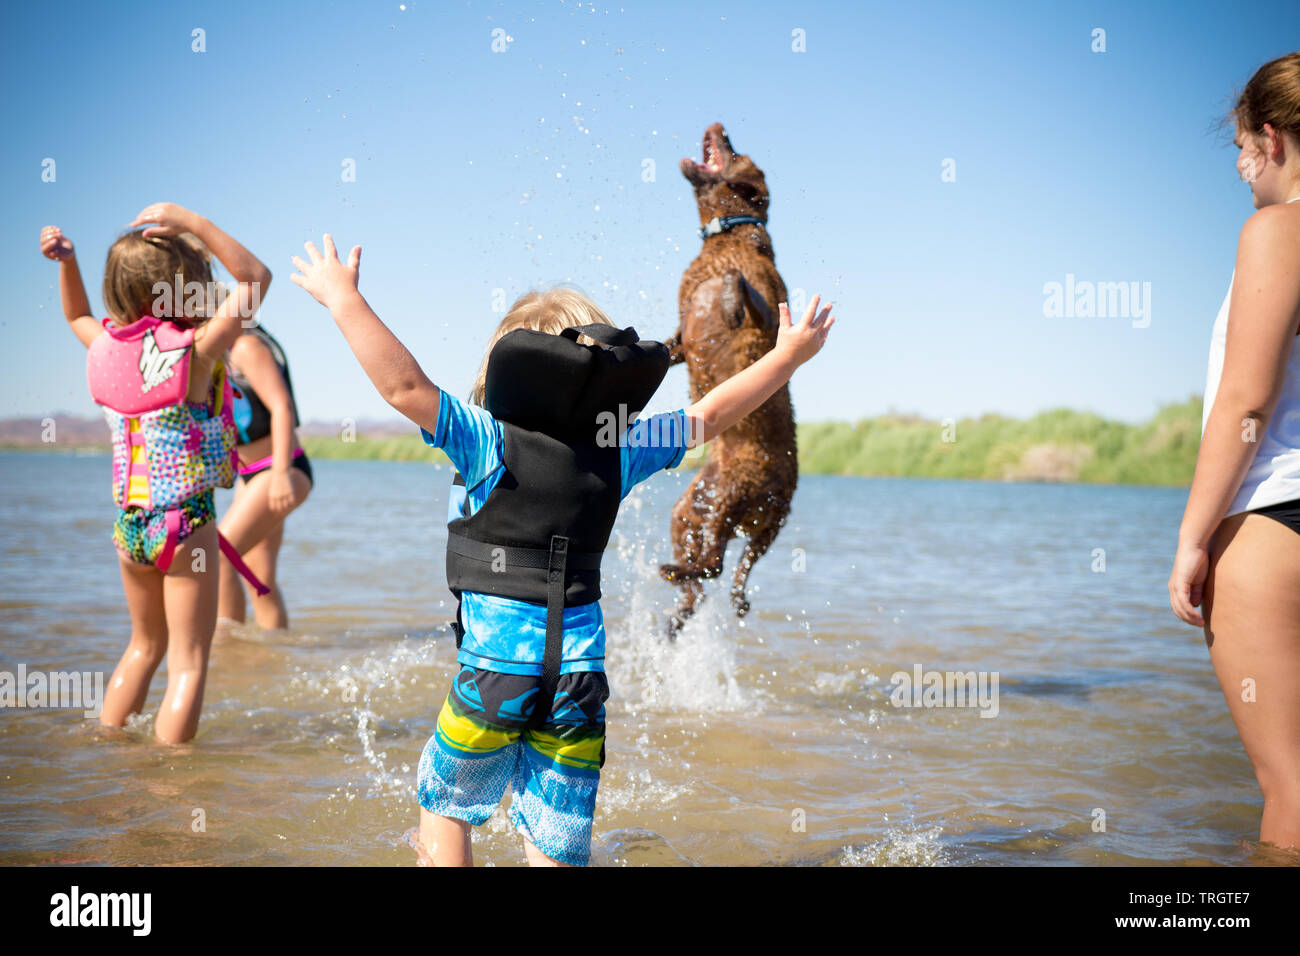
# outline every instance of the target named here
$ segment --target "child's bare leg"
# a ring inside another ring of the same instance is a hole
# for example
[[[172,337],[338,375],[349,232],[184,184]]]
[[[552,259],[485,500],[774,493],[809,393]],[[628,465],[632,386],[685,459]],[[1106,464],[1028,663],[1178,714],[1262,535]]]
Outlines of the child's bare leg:
[[[132,623],[132,634],[127,648],[111,676],[105,694],[100,721],[105,726],[121,727],[129,716],[142,710],[147,699],[151,679],[167,651],[168,631],[163,599],[163,577],[154,567],[136,564],[119,555],[124,590]]]
[[[424,849],[430,856],[435,866],[446,867],[473,866],[469,823],[459,819],[432,814],[422,807],[420,811],[419,839]]]
[[[168,685],[156,722],[155,733],[162,742],[177,743],[191,739],[196,732],[204,694],[209,653],[216,621],[219,557],[216,525],[210,522],[199,529],[178,547],[164,582],[164,599],[168,629]]]
[[[231,563],[222,556],[220,563],[218,617],[242,623],[246,620],[246,604],[242,578]],[[248,503],[249,483],[241,480],[236,482],[232,501],[219,524],[219,531],[230,541],[232,515],[236,515],[246,508]]]
[[[244,558],[250,569],[272,591],[269,595],[252,598],[255,617],[259,626],[267,630],[288,628],[288,615],[276,582],[276,564],[286,516],[271,511],[268,495],[270,472],[264,472],[238,484],[235,497],[220,523],[221,533]],[[241,579],[230,564],[223,559],[221,616],[242,622],[244,618],[244,596]],[[298,507],[312,491],[312,481],[296,467],[289,472]]]
[[[231,563],[223,557],[220,561],[218,614],[219,618],[241,623],[246,620],[246,606],[242,578]]]
[[[525,853],[530,867],[565,867],[570,865],[553,859],[547,856],[534,845],[528,838],[524,837],[525,849]]]
[[[268,594],[251,596],[254,617],[259,627],[265,630],[279,630],[289,628],[289,619],[282,592],[277,583],[277,569],[278,557],[284,534],[284,522],[280,521],[261,541],[243,556],[246,563],[255,576],[270,590]]]

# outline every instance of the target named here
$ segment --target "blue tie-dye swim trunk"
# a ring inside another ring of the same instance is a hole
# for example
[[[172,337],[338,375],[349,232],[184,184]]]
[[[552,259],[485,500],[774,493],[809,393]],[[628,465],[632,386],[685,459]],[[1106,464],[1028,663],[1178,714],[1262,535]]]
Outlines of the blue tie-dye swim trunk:
[[[561,674],[548,721],[537,729],[526,729],[539,684],[538,676],[503,674],[463,665],[438,716],[437,729],[424,748],[417,772],[419,804],[430,813],[482,825],[496,810],[508,785],[514,786],[509,815],[513,827],[549,858],[572,865],[585,865],[589,860],[595,800],[604,755],[605,709],[609,691],[605,674],[596,670]]]

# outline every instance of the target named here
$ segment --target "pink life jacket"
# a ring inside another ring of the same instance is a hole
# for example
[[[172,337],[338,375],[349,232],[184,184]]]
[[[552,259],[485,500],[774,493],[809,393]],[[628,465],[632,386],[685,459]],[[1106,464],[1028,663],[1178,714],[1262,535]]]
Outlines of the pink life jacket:
[[[196,417],[188,401],[194,330],[147,315],[121,328],[104,319],[104,333],[91,342],[86,365],[92,399],[102,406],[112,434],[113,454],[113,498],[125,510],[131,498],[132,477],[147,479],[148,508],[164,511],[168,535],[155,565],[165,573],[170,566],[179,538],[182,504],[189,498],[215,488],[233,486],[237,461],[232,388],[223,366],[219,364],[215,378],[219,383],[212,413],[206,420]],[[221,551],[260,594],[269,593],[226,539],[219,535]],[[143,445],[142,461],[134,461],[133,446]]]

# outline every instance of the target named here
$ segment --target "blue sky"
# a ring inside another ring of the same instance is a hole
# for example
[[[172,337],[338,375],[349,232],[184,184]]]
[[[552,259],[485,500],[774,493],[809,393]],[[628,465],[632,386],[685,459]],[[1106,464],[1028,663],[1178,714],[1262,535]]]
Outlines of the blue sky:
[[[463,396],[495,322],[494,289],[512,298],[538,284],[577,282],[620,323],[661,338],[676,328],[677,282],[699,248],[694,200],[676,165],[716,119],[765,172],[772,197],[770,232],[787,287],[830,297],[840,317],[827,349],[791,383],[801,420],[849,420],[894,409],[940,418],[1071,406],[1134,422],[1203,388],[1210,328],[1229,281],[1238,229],[1253,210],[1230,143],[1213,128],[1257,66],[1300,45],[1300,6],[1289,0],[1251,2],[917,3],[448,3],[68,3],[7,9],[2,74],[5,308],[0,415],[91,414],[81,347],[63,325],[55,266],[38,255],[39,227],[57,223],[74,239],[97,312],[104,254],[114,237],[148,202],[174,200],[211,217],[257,253],[276,273],[261,319],[288,349],[304,419],[390,418],[325,311],[289,281],[291,256],[328,229],[342,245],[363,244],[362,291],[438,383]],[[1121,318],[1045,318],[1043,287],[1070,274],[1083,281],[1151,283],[1149,327]],[[672,370],[650,411],[686,403],[684,369]],[[206,31],[206,53],[191,52],[193,28]],[[57,161],[55,183],[40,179],[45,157]],[[1096,27],[1106,30],[1106,53],[1091,52]],[[495,28],[510,37],[505,53],[492,52]],[[356,160],[356,182],[342,181],[343,160]],[[793,30],[805,31],[806,53],[792,52]],[[644,160],[655,161],[655,181],[641,180]],[[945,159],[955,161],[955,182],[941,179]]]

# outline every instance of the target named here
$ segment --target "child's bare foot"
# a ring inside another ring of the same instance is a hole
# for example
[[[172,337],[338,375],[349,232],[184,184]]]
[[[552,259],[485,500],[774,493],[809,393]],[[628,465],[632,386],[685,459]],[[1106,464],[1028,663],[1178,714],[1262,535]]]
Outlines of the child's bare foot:
[[[435,866],[433,859],[424,847],[419,838],[419,826],[417,825],[405,833],[402,841],[415,850],[417,858],[416,865],[423,867],[431,867]]]

